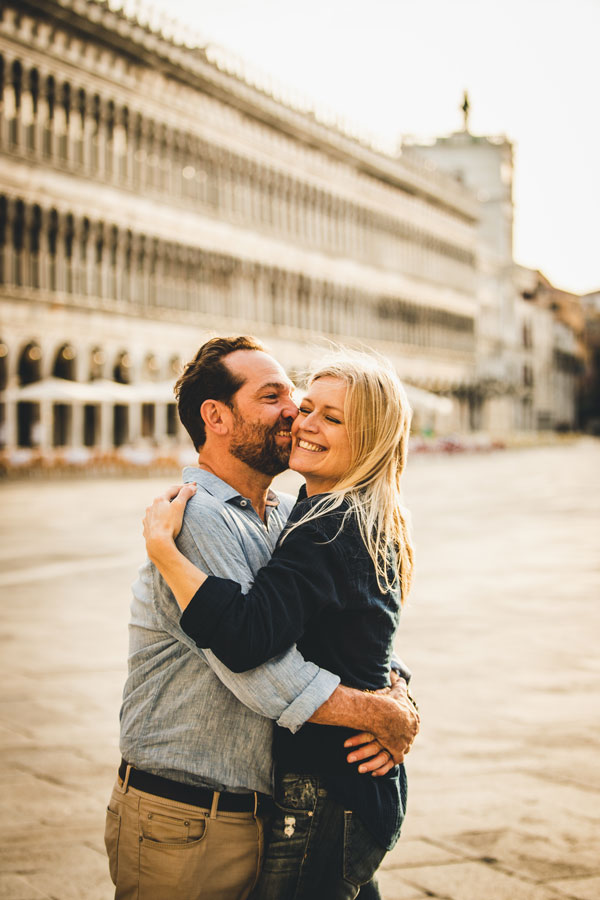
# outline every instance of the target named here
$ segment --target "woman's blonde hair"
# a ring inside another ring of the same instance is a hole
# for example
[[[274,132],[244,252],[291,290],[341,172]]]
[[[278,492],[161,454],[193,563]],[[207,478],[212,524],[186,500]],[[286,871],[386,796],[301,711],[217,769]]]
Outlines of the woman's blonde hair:
[[[307,386],[324,377],[338,378],[347,385],[344,415],[351,451],[351,465],[332,490],[315,504],[292,528],[330,512],[346,501],[348,505],[347,515],[355,515],[362,538],[373,562],[380,591],[391,591],[400,587],[402,603],[407,598],[412,578],[413,566],[413,550],[409,534],[408,514],[401,502],[400,479],[406,463],[412,411],[404,389],[390,362],[381,356],[339,348],[313,368],[307,379]]]

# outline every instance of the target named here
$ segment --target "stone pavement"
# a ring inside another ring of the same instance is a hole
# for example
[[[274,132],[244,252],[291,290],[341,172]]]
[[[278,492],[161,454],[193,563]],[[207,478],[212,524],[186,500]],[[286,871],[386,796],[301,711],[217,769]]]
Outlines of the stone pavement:
[[[421,705],[423,728],[409,760],[409,814],[400,843],[384,862],[380,880],[385,900],[437,897],[449,900],[599,900],[600,888],[600,442],[589,439],[565,446],[464,456],[414,458],[407,479],[407,504],[412,508],[418,557],[416,584],[399,633],[398,648],[415,671],[413,690]],[[163,487],[164,479],[6,483],[0,488],[2,507],[0,558],[1,675],[0,724],[1,794],[0,899],[108,900],[112,895],[103,846],[103,818],[117,763],[118,708],[125,669],[128,589],[142,555],[140,518],[147,501]]]

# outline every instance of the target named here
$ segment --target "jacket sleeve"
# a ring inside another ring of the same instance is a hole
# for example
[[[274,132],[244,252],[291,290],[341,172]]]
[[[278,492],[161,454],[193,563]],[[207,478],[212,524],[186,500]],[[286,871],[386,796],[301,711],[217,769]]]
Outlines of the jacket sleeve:
[[[246,706],[293,732],[297,731],[330,696],[340,682],[339,677],[305,659],[291,641],[287,646],[286,652],[250,672],[228,667],[209,650],[202,650],[180,627],[180,611],[170,590],[153,566],[154,609],[162,628],[196,654],[209,666],[224,685]],[[227,527],[220,513],[203,508],[197,523],[192,516],[186,516],[183,528],[177,542],[183,553],[203,570],[225,575],[235,562],[236,571],[245,571],[248,585],[252,582],[252,573],[244,556],[237,537]],[[208,528],[211,534],[211,541],[204,540]]]
[[[303,634],[308,620],[324,608],[343,607],[345,598],[343,568],[335,540],[328,540],[317,533],[311,524],[294,529],[276,549],[269,563],[258,572],[253,585],[245,595],[237,582],[210,576],[193,597],[180,620],[181,627],[200,647],[209,648],[233,671],[242,672],[253,668],[283,652]]]

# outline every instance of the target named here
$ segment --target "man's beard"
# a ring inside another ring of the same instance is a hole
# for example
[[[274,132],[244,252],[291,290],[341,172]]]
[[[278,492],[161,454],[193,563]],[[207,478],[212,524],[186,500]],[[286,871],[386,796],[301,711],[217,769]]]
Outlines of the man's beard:
[[[233,456],[258,472],[270,476],[274,476],[286,470],[289,462],[291,443],[284,446],[277,443],[276,432],[291,429],[291,424],[284,421],[279,422],[276,426],[268,426],[263,424],[246,422],[234,408],[234,416],[235,428],[230,447],[230,451]]]

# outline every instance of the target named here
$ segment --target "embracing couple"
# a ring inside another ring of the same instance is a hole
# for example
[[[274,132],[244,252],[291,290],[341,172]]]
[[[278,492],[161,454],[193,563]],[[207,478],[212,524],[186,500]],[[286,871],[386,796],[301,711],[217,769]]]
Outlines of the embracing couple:
[[[107,811],[106,842],[117,900],[348,900],[380,897],[373,874],[399,835],[407,801],[404,759],[419,728],[418,712],[406,689],[410,674],[393,654],[392,643],[412,575],[412,550],[400,494],[400,480],[406,462],[411,412],[403,388],[390,365],[369,355],[338,350],[314,368],[299,408],[293,400],[294,386],[280,366],[253,337],[208,340],[186,367],[176,386],[179,415],[198,452],[198,465],[184,469],[183,483],[155,501],[147,510],[143,528],[149,557],[133,587],[128,670],[121,712],[121,764]],[[270,490],[271,479],[289,466],[306,479],[297,500]]]

